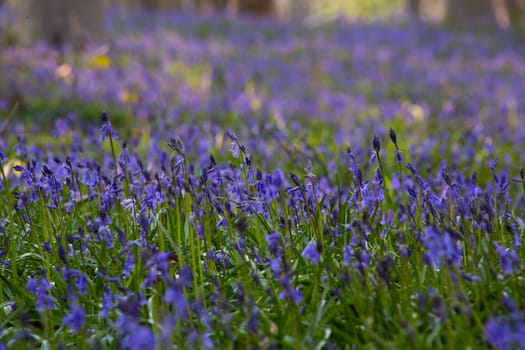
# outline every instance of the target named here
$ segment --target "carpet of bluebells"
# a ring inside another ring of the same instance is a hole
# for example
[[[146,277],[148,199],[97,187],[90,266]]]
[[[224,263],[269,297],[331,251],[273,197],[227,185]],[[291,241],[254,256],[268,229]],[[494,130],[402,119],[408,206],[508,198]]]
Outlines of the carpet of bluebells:
[[[41,45],[27,49],[13,44],[5,50],[6,64],[14,74],[9,83],[21,103],[0,105],[0,348],[243,349],[337,349],[380,348],[521,349],[525,348],[525,170],[525,129],[525,45],[510,33],[448,30],[417,25],[350,24],[340,21],[316,26],[177,15],[146,17],[113,15],[107,22],[110,38],[105,46],[57,50]],[[4,25],[14,19],[5,9],[1,14]]]

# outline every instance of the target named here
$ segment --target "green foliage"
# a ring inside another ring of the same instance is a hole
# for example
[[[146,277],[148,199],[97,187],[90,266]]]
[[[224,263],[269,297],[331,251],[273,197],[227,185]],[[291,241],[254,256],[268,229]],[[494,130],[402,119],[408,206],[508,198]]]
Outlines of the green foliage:
[[[342,14],[350,18],[361,19],[369,19],[386,18],[399,11],[403,8],[404,2],[403,0],[394,0],[390,1],[386,0],[317,0],[313,2],[314,13],[315,13],[321,16],[333,16],[338,14]]]

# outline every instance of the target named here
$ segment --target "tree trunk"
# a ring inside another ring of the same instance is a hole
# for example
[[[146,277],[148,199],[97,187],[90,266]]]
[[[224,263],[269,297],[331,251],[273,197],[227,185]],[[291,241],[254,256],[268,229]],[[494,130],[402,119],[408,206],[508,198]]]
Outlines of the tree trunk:
[[[282,19],[289,20],[301,20],[308,16],[311,13],[312,1],[308,0],[274,0],[274,8],[276,16]]]
[[[16,12],[18,16],[17,27],[17,31],[23,44],[33,44],[39,41],[45,42],[57,46],[61,46],[67,43],[79,46],[85,45],[86,41],[101,39],[103,32],[103,11],[102,0],[12,0]]]
[[[227,0],[224,4],[228,12],[236,14],[239,13],[243,13],[252,15],[257,16],[271,16],[274,12],[274,5],[272,0]]]
[[[452,24],[461,25],[469,25],[479,23],[486,23],[495,24],[496,20],[493,9],[491,0],[448,0],[447,9],[446,21]]]
[[[525,0],[506,0],[508,11],[508,15],[510,27],[519,32],[523,32],[525,25]]]
[[[129,7],[141,7],[153,11],[173,11],[177,10],[188,11],[193,11],[198,10],[204,12],[212,12],[221,10],[225,8],[226,0],[119,0],[113,0],[113,2]]]
[[[407,11],[410,18],[414,19],[418,19],[419,15],[420,0],[408,0],[406,6]]]
[[[446,17],[448,2],[447,0],[420,0],[418,6],[418,18],[424,22],[433,23],[443,23]]]
[[[417,8],[418,18],[426,22],[443,24],[444,22],[451,24],[465,26],[476,24],[488,24],[495,25],[498,21],[496,12],[493,3],[500,0],[408,0],[407,6],[409,11],[413,11]]]

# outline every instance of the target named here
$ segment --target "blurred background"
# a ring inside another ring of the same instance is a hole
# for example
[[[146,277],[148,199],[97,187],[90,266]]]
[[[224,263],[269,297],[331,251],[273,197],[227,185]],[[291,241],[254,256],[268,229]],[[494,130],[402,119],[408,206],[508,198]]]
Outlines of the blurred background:
[[[143,10],[157,12],[188,12],[208,14],[219,14],[233,17],[238,16],[249,16],[259,18],[273,18],[286,21],[295,21],[314,24],[342,17],[353,20],[421,21],[427,23],[457,27],[484,26],[506,29],[521,32],[525,26],[525,0],[45,0],[0,0],[0,6],[8,6],[17,18],[14,28],[9,28],[5,25],[1,26],[4,45],[15,42],[21,44],[33,44],[39,41],[44,41],[56,46],[72,40],[102,38],[104,13],[109,9],[117,9],[131,11]]]
[[[305,35],[322,38],[325,25],[343,20],[349,23],[373,23],[374,28],[399,26],[410,27],[410,31],[380,30],[354,27],[355,33],[346,32],[340,46],[344,48],[349,45],[354,49],[354,55],[349,56],[347,50],[339,58],[314,46],[322,44],[308,39],[316,55],[292,52],[306,62],[315,82],[324,87],[325,79],[317,72],[325,68],[322,60],[348,66],[350,61],[358,59],[361,48],[369,56],[363,63],[381,60],[390,45],[405,46],[411,54],[419,54],[429,65],[425,49],[428,39],[436,46],[445,46],[443,55],[454,64],[455,36],[469,44],[471,38],[457,36],[462,32],[487,33],[489,42],[502,42],[501,37],[519,39],[525,29],[525,0],[45,0],[0,0],[0,101],[12,102],[37,97],[50,102],[53,91],[63,91],[49,86],[59,85],[65,92],[61,98],[66,98],[75,91],[87,102],[100,101],[101,87],[121,83],[104,95],[104,100],[117,100],[122,104],[130,104],[129,91],[136,91],[147,100],[144,92],[160,85],[155,79],[172,75],[181,89],[185,87],[178,75],[191,75],[187,80],[193,94],[179,92],[179,105],[183,95],[189,100],[203,91],[210,93],[215,86],[225,87],[223,75],[238,56],[222,54],[229,46],[222,41],[222,48],[217,48],[217,42],[186,41],[166,31],[155,31],[155,27],[171,26],[184,38],[185,21],[194,27],[193,36],[227,27],[232,37],[239,31],[252,32],[240,48],[269,44],[271,35],[282,36],[282,45],[290,45],[285,35],[298,36],[297,28],[307,29]],[[405,74],[399,62],[391,61],[385,71]],[[440,31],[433,31],[426,37],[426,30],[442,27],[453,32],[453,37],[441,37]],[[342,84],[345,90],[351,87],[364,88],[355,82],[363,70],[362,65],[354,74],[354,84]],[[403,91],[399,78],[392,73],[392,84],[386,84],[384,77],[380,82]],[[192,76],[189,69],[209,56],[213,56],[202,71],[194,67]],[[139,56],[141,64],[130,73],[124,69]],[[197,46],[202,52],[182,63],[179,56],[190,55]],[[424,75],[441,66],[434,64],[413,80],[412,86]],[[482,51],[483,36],[473,45],[467,45],[474,51]],[[138,75],[141,68],[145,70],[131,82],[115,77]],[[428,48],[430,57],[437,60],[441,59],[435,48]],[[140,51],[130,44],[137,36],[141,37]],[[214,19],[221,19],[219,24],[206,27],[203,23],[214,23]],[[406,50],[392,50],[406,59]],[[467,66],[459,70],[465,77],[469,72]],[[385,94],[392,94],[392,87],[385,87]],[[286,50],[274,47],[279,56]],[[160,105],[152,96],[150,105]],[[375,66],[371,68],[371,75],[379,72]],[[133,25],[133,30],[121,35],[127,28]],[[431,79],[443,79],[443,72]],[[475,58],[480,61],[484,56],[479,52]],[[245,25],[260,22],[262,27]],[[376,94],[380,83],[373,83]],[[272,47],[264,47],[264,51],[272,52]],[[156,54],[159,62],[150,62]],[[284,29],[273,33],[271,28]],[[413,71],[413,64],[405,70]],[[353,42],[347,38],[359,37]],[[115,91],[124,91],[115,97]],[[338,76],[339,71],[329,76]],[[364,81],[371,78],[362,76]],[[418,86],[414,91],[422,91]],[[230,82],[229,87],[237,86]],[[376,45],[376,49],[367,48]],[[176,67],[180,63],[184,68]]]

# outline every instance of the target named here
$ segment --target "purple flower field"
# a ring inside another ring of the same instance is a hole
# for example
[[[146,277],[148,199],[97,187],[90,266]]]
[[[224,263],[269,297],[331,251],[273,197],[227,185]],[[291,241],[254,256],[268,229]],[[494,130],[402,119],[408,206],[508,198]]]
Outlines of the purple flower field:
[[[356,24],[338,21],[313,27],[272,21],[231,21],[224,18],[168,15],[145,19],[138,12],[135,17],[112,16],[106,23],[112,35],[107,44],[77,52],[46,47],[7,47],[4,58],[11,73],[9,84],[20,104],[0,100],[0,226],[0,349],[50,348],[111,349],[223,349],[384,349],[524,349],[525,339],[525,169],[525,129],[525,47],[521,39],[505,32],[451,31],[419,25]],[[4,24],[13,20],[5,9],[0,14]]]

